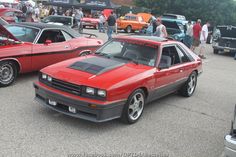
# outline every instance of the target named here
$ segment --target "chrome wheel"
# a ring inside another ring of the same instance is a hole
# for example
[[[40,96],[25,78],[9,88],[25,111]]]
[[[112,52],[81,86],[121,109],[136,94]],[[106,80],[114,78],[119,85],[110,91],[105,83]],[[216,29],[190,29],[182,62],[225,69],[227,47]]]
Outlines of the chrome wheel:
[[[3,84],[9,84],[9,82],[11,82],[14,78],[14,71],[12,65],[8,63],[1,65],[0,68],[0,83]]]
[[[141,115],[144,107],[144,98],[143,94],[139,93],[137,93],[134,95],[133,96],[130,102],[128,110],[128,115],[130,119],[134,121],[138,119]]]
[[[194,74],[190,76],[188,84],[188,90],[187,88],[188,91],[189,96],[190,95],[194,92],[196,85],[196,75]]]

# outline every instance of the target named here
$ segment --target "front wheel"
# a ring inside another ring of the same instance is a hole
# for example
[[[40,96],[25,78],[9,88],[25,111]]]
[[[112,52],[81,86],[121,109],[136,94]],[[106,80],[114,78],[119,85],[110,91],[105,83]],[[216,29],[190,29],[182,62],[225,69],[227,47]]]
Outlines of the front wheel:
[[[138,121],[142,114],[144,109],[145,101],[145,95],[143,91],[144,90],[138,89],[132,93],[129,97],[127,102],[124,107],[121,119],[124,123],[132,124]]]
[[[11,85],[15,80],[17,76],[17,68],[15,64],[13,62],[9,61],[2,61],[4,62],[0,62],[0,87],[5,87]]]
[[[191,97],[193,95],[196,88],[197,82],[197,75],[196,71],[195,71],[191,73],[187,81],[186,82],[180,90],[180,92],[179,90],[180,94],[186,97]]]
[[[215,49],[213,51],[214,54],[218,54],[219,52],[219,50]]]

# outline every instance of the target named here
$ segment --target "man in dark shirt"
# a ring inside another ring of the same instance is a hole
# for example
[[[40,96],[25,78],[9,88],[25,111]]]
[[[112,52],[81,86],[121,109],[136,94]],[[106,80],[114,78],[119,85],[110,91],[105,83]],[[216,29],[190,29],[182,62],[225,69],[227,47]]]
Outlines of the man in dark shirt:
[[[108,18],[107,20],[108,28],[107,30],[108,40],[112,39],[112,34],[115,28],[116,20],[116,19],[113,14],[113,12],[111,12],[111,14]]]

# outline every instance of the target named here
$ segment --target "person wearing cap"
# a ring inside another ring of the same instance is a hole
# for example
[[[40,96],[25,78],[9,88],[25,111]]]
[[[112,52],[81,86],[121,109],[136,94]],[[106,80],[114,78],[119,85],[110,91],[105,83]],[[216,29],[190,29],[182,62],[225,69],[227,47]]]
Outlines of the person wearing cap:
[[[200,44],[200,36],[202,27],[201,26],[201,21],[199,18],[196,23],[193,27],[193,44],[191,48],[192,51],[194,51],[196,47],[198,47]]]
[[[156,23],[157,24],[156,31],[154,34],[155,36],[165,38],[168,36],[167,33],[166,28],[162,23],[161,18],[157,18]]]
[[[204,56],[204,51],[206,46],[206,42],[208,37],[208,27],[210,27],[210,23],[208,21],[207,23],[203,25],[200,36],[200,48],[199,57],[203,59],[207,58]]]

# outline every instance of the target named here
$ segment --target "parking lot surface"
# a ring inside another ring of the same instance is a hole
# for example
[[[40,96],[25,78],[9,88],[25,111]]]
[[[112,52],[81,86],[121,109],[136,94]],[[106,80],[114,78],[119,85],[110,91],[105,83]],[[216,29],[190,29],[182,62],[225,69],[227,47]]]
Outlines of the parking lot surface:
[[[234,106],[236,102],[236,72],[235,68],[236,62],[233,58],[228,55],[213,55],[211,46],[208,45],[206,53],[207,58],[204,62],[204,73],[198,78],[198,85],[194,95],[190,98],[184,98],[176,94],[171,95],[149,104],[145,108],[142,118],[135,125],[126,125],[117,120],[104,123],[94,123],[66,116],[53,111],[40,105],[34,101],[34,91],[32,83],[37,79],[37,72],[23,75],[18,78],[15,84],[6,88],[0,88],[0,121],[1,125],[0,134],[0,156],[56,156],[110,156],[141,156],[172,157],[222,157],[223,149],[224,136],[229,132]],[[89,29],[84,32],[91,32],[96,34],[105,41],[107,36],[94,30]]]

